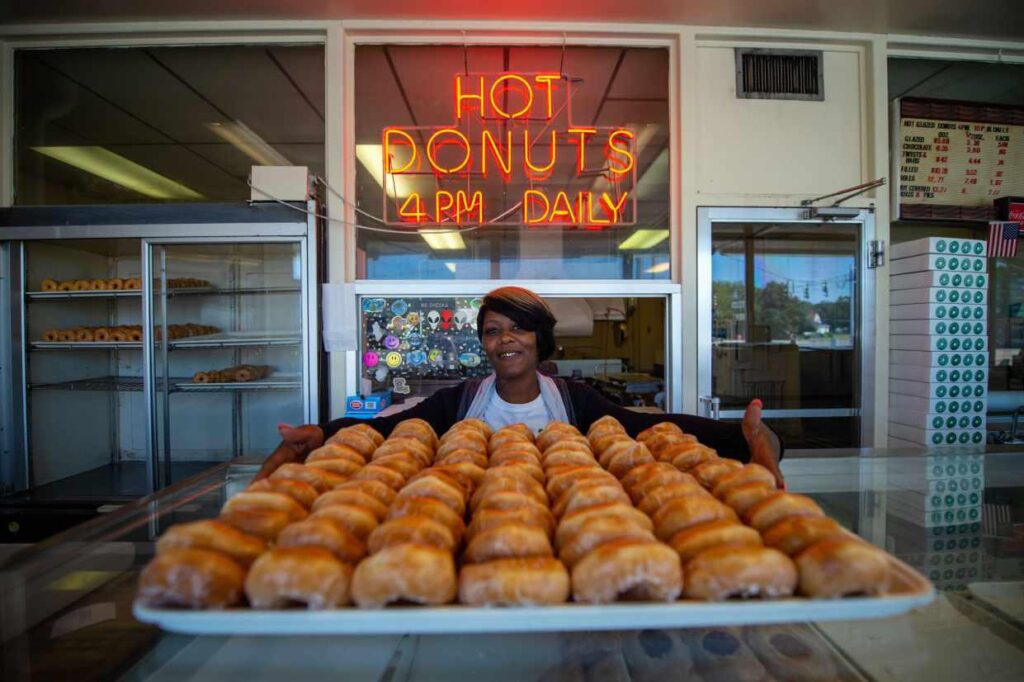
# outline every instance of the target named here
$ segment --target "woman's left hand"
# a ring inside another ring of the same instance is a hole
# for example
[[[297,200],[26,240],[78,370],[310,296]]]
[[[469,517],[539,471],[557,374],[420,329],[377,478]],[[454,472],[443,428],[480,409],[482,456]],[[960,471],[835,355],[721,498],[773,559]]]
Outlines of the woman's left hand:
[[[750,461],[762,465],[772,472],[776,479],[779,488],[785,490],[785,483],[779,465],[781,450],[781,444],[773,431],[764,424],[761,418],[762,404],[758,398],[750,402],[745,412],[742,424],[742,430],[751,454]]]

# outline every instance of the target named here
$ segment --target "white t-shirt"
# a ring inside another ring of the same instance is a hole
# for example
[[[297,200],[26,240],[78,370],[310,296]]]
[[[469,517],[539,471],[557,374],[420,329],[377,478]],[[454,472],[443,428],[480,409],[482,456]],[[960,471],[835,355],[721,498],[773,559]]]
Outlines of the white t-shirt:
[[[494,391],[493,398],[484,410],[483,418],[494,430],[516,423],[525,423],[536,434],[555,418],[549,413],[540,394],[533,400],[527,403],[517,404],[507,402],[501,398],[497,391]]]

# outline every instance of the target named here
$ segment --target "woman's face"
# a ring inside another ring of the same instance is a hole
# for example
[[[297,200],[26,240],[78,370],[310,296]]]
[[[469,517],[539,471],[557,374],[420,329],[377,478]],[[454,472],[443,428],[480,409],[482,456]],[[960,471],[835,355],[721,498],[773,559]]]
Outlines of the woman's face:
[[[538,364],[537,342],[536,333],[523,329],[511,319],[499,313],[488,310],[485,314],[482,329],[482,343],[485,354],[492,365],[498,378],[509,379],[536,372]]]

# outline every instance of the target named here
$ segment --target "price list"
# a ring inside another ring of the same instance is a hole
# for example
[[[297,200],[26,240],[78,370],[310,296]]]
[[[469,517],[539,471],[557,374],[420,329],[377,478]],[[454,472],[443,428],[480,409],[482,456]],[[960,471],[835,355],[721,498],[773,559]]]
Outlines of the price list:
[[[915,118],[902,118],[901,123],[900,146],[900,198],[902,204],[911,204],[987,208],[999,197],[1024,194],[1024,126]]]

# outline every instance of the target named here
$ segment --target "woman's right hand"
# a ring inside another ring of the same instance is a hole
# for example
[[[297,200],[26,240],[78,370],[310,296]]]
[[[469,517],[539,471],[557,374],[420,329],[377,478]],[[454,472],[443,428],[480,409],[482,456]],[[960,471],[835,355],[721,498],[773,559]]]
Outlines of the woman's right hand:
[[[277,428],[283,440],[276,449],[265,461],[254,480],[259,480],[268,476],[281,465],[285,463],[303,461],[310,452],[324,444],[324,432],[318,425],[308,424],[295,427],[282,423]]]

